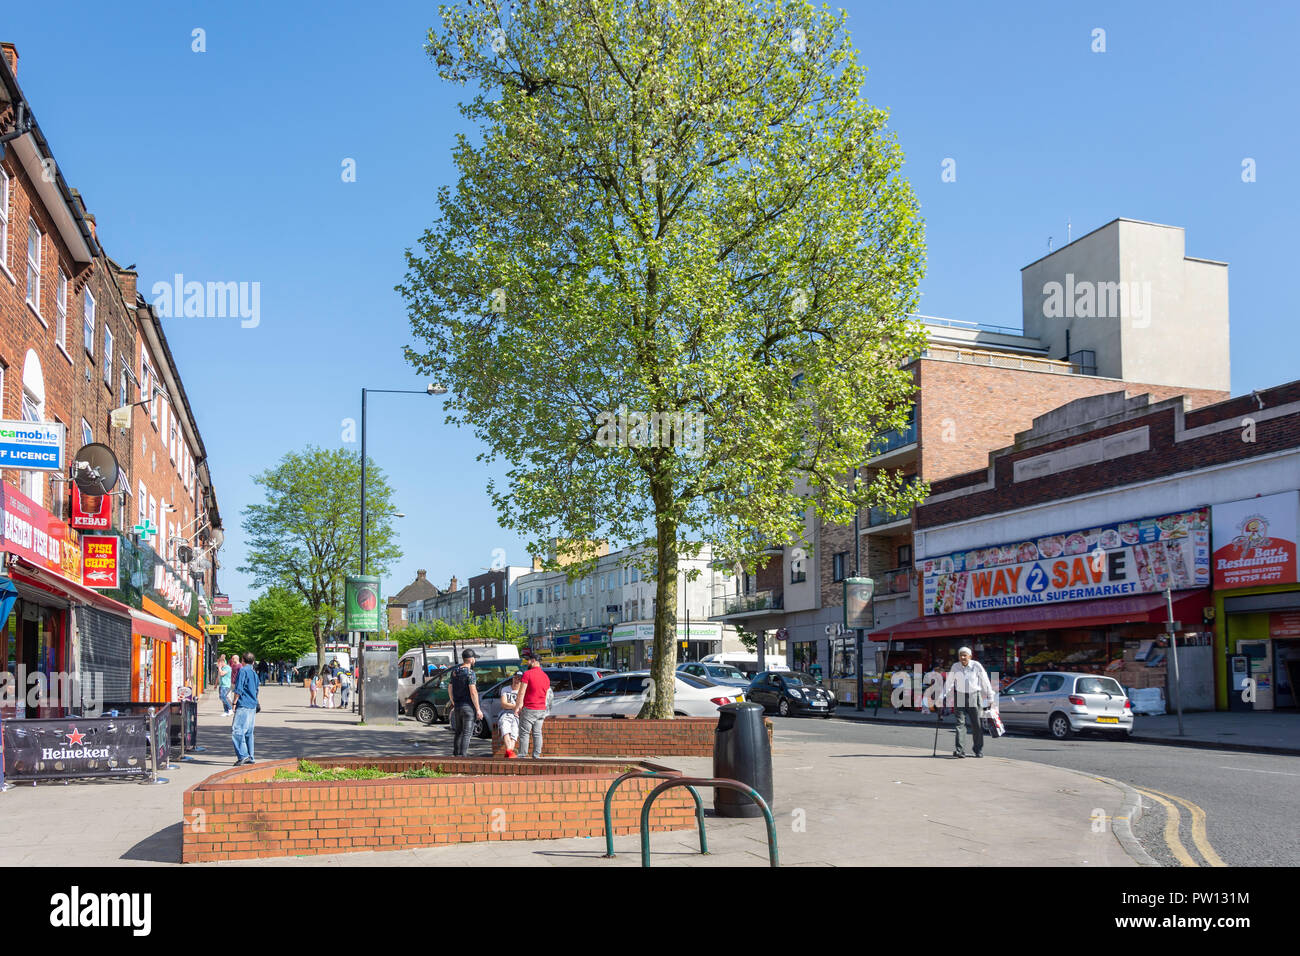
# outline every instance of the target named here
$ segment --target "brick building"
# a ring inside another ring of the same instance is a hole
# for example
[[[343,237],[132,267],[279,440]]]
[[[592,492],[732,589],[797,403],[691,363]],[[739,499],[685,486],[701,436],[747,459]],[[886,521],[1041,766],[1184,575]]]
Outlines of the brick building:
[[[1179,626],[1181,696],[1185,709],[1227,708],[1231,658],[1240,657],[1259,688],[1252,709],[1296,708],[1300,677],[1300,598],[1295,559],[1300,490],[1300,381],[1197,408],[1183,396],[1165,399],[1119,391],[1080,399],[1040,416],[1008,446],[990,452],[985,467],[932,483],[930,498],[915,511],[916,543],[923,604],[916,619],[876,630],[873,639],[903,642],[901,661],[952,660],[958,643],[970,642],[989,668],[1011,676],[1052,668],[1109,673],[1127,687],[1167,686],[1168,666],[1161,644],[1170,609]],[[1243,545],[1243,526],[1260,538]]]
[[[0,535],[0,587],[15,587],[18,604],[0,629],[0,653],[6,666],[32,672],[97,675],[104,700],[174,700],[182,683],[201,690],[205,679],[206,630],[215,578],[221,521],[197,430],[161,329],[140,322],[134,272],[120,269],[105,252],[95,221],[78,192],[69,187],[16,79],[18,53],[5,43],[0,64],[0,408],[0,419],[16,422],[0,470],[0,507],[9,519]],[[137,364],[143,354],[153,356],[163,388],[149,396],[176,400],[185,412],[172,416],[180,436],[167,435],[160,472],[135,443],[149,440],[128,407],[142,399]],[[107,446],[118,462],[118,479],[109,496],[81,498],[69,478],[77,450],[91,443]],[[132,534],[143,500],[165,489],[167,503],[154,523],[176,536],[188,538],[186,550],[176,541]],[[22,442],[61,434],[62,463],[43,459],[39,467],[16,467],[33,456]],[[77,702],[49,700],[37,710],[55,717]],[[90,516],[72,513],[104,501]]]

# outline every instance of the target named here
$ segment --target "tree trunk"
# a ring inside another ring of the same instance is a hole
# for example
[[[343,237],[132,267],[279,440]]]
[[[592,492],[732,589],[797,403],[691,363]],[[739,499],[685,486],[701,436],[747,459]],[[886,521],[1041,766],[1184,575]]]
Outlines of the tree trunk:
[[[674,717],[675,674],[677,659],[676,625],[677,621],[678,524],[673,512],[671,476],[662,474],[651,481],[651,489],[656,511],[656,546],[657,561],[654,657],[651,673],[654,691],[647,699],[637,717],[643,718],[670,718]]]

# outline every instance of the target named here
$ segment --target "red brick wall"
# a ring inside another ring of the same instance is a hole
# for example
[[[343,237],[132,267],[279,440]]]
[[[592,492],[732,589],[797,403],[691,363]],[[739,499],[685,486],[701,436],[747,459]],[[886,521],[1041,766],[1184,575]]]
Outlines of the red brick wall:
[[[0,418],[22,419],[22,380],[27,351],[32,349],[39,360],[44,383],[46,420],[58,419],[67,426],[66,456],[80,447],[80,412],[74,366],[57,348],[55,306],[59,266],[69,278],[68,304],[70,352],[80,337],[82,292],[89,268],[78,275],[67,248],[25,170],[10,148],[1,163],[10,177],[8,242],[2,256],[7,272],[0,270],[0,361],[5,367]],[[43,233],[41,262],[40,319],[26,304],[28,227],[29,216]],[[44,473],[42,504],[52,511],[48,473]],[[17,487],[20,479],[18,470],[7,469],[1,473],[4,480]]]
[[[713,755],[717,718],[677,718],[670,720],[639,720],[610,718],[550,717],[543,724],[544,756],[686,756],[709,757]],[[493,753],[499,754],[503,751],[499,734],[494,728]],[[764,719],[770,746],[772,738],[772,722]]]
[[[1081,397],[1125,390],[1131,395],[1151,394],[1153,402],[1184,394],[1196,408],[1229,398],[1223,391],[1127,383],[1112,379],[1001,368],[935,360],[918,361],[921,398],[918,412],[921,476],[928,483],[988,466],[988,452],[1011,445],[1017,432],[1029,430],[1035,417]]]
[[[1234,427],[1203,437],[1175,443],[1176,411],[1170,407],[1050,443],[1002,455],[995,460],[995,488],[924,505],[917,509],[917,526],[924,528],[1059,499],[1063,496],[1085,494],[1266,454],[1300,447],[1300,415],[1289,415],[1257,423],[1254,443],[1243,442],[1240,421],[1259,406],[1249,395],[1186,415],[1185,428],[1217,421],[1234,421]],[[1150,428],[1150,450],[1018,483],[1013,480],[1015,462],[1057,449],[1145,426]],[[1300,382],[1294,382],[1261,393],[1267,408],[1300,400]],[[935,495],[966,485],[963,479],[937,483],[932,490]]]
[[[436,764],[452,772],[478,775],[434,779],[321,782],[271,781],[276,769],[297,765],[291,760],[223,771],[186,791],[183,798],[183,863],[408,848],[468,842],[603,836],[603,800],[610,783],[633,765],[584,761],[495,761],[484,759],[383,758],[363,761],[325,758],[319,761],[324,766],[377,766],[389,772]],[[612,803],[611,818],[615,835],[639,832],[640,809],[646,795],[663,780],[643,777],[621,783]],[[674,789],[657,798],[651,817],[651,831],[682,830],[694,826],[693,802],[685,789]],[[636,764],[636,769],[667,770],[652,764]]]

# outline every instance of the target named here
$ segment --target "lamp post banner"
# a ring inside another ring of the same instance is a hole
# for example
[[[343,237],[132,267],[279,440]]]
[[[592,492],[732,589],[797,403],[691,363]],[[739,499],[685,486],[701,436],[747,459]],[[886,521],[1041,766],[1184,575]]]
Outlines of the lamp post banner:
[[[345,626],[347,630],[361,632],[376,632],[382,630],[381,623],[380,580],[378,576],[357,575],[347,577],[345,584],[345,599],[346,603]]]

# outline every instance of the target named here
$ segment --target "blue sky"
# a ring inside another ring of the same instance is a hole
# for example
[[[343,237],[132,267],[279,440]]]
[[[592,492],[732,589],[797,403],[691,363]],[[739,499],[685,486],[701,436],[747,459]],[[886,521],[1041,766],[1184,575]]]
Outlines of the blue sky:
[[[441,83],[421,49],[434,3],[137,3],[14,5],[0,20],[0,37],[19,47],[19,77],[68,182],[84,194],[109,253],[122,264],[136,263],[143,293],[180,271],[187,279],[261,282],[261,325],[242,329],[237,319],[169,319],[166,329],[210,455],[227,534],[221,585],[238,604],[253,596],[249,581],[233,569],[244,560],[239,511],[260,496],[251,479],[291,448],[340,445],[344,419],[359,417],[359,388],[422,388],[401,354],[411,338],[402,300],[392,289],[404,273],[403,252],[433,219],[437,186],[455,181],[449,157],[461,89]],[[1233,393],[1296,379],[1296,313],[1275,288],[1292,270],[1297,201],[1294,42],[1300,23],[1296,7],[1198,3],[846,3],[872,103],[889,109],[927,225],[928,262],[921,307],[923,313],[1018,327],[1021,267],[1063,243],[1069,218],[1075,238],[1119,216],[1183,226],[1189,255],[1230,262]],[[439,398],[378,394],[369,409],[368,449],[393,480],[405,555],[384,587],[391,593],[425,567],[436,584],[478,572],[503,547],[511,564],[527,564],[521,539],[500,529],[484,488],[490,467],[473,459],[482,449],[472,434],[443,425]],[[1240,163],[1248,156],[1257,162],[1257,182],[1242,183]],[[940,182],[941,162],[956,159],[957,182]],[[206,53],[191,52],[193,29],[206,30]],[[1106,30],[1106,53],[1091,52],[1095,28]],[[356,183],[342,182],[341,163],[356,160]]]

